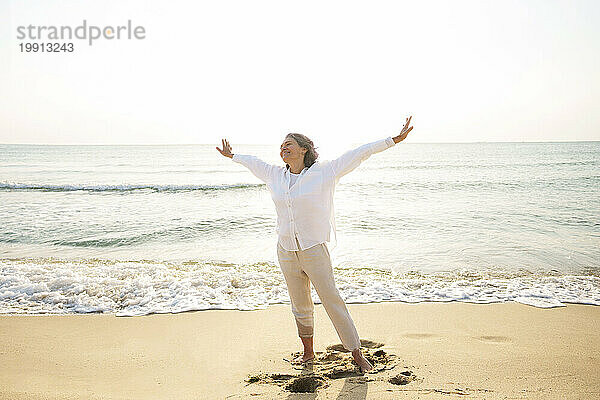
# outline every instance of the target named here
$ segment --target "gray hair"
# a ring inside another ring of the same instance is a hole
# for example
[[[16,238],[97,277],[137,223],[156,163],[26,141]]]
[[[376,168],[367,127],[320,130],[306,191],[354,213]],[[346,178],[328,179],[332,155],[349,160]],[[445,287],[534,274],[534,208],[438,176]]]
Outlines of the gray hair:
[[[292,137],[298,143],[300,147],[307,149],[306,153],[304,155],[304,166],[308,167],[312,166],[316,161],[319,155],[317,151],[316,152],[317,147],[315,147],[313,141],[306,136],[302,134],[298,133],[288,133],[285,137]],[[289,168],[289,165],[286,165],[286,168]]]

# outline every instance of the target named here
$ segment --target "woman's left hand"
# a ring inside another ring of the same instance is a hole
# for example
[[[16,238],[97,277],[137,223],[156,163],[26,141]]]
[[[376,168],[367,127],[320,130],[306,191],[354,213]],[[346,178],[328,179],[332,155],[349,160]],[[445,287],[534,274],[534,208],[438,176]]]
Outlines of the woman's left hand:
[[[410,121],[412,117],[411,115],[409,118],[407,118],[406,122],[399,135],[392,138],[396,144],[400,142],[406,138],[408,134],[413,128],[412,125],[409,129]]]

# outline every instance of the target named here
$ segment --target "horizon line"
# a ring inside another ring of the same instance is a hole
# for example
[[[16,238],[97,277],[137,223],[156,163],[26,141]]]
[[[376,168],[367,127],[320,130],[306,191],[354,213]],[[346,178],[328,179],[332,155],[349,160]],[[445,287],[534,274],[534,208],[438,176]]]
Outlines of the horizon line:
[[[159,143],[151,144],[129,143],[64,143],[60,144],[38,143],[0,143],[1,146],[8,145],[37,146],[184,146],[193,145],[197,146],[214,145],[214,143]],[[493,143],[566,143],[589,142],[600,142],[600,140],[569,140],[559,141],[553,140],[551,141],[484,141],[462,142],[408,142],[408,144],[470,144]],[[238,145],[273,145],[273,143],[235,143]],[[357,144],[362,142],[356,142]]]

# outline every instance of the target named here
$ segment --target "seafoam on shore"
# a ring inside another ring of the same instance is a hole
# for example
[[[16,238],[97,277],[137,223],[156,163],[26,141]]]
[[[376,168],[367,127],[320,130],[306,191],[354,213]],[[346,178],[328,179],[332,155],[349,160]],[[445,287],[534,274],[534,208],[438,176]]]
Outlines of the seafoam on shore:
[[[114,313],[119,316],[130,316],[157,313],[175,313],[193,310],[222,309],[249,310],[263,309],[272,304],[289,303],[287,288],[279,267],[270,263],[240,264],[212,263],[195,261],[167,262],[148,260],[128,261],[92,259],[76,260],[62,260],[54,258],[39,259],[0,259],[0,313],[31,314]],[[347,303],[367,303],[393,301],[414,303],[428,301],[442,302],[455,301],[475,303],[488,303],[512,301],[542,308],[563,306],[567,303],[600,305],[600,277],[592,271],[579,275],[564,274],[558,271],[533,271],[529,270],[507,271],[488,269],[476,270],[458,269],[427,273],[416,271],[397,272],[367,267],[363,268],[335,268],[334,273],[339,292]],[[312,300],[318,304],[320,299],[312,287]]]

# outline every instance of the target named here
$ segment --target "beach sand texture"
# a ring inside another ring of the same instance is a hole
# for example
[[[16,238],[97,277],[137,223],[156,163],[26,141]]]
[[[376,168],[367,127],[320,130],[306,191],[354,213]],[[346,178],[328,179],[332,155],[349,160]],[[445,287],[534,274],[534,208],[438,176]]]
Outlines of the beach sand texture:
[[[429,302],[416,304],[398,303],[352,304],[348,306],[359,331],[366,355],[375,361],[375,370],[362,375],[358,373],[349,353],[340,351],[338,337],[321,304],[315,306],[315,362],[300,366],[289,362],[301,349],[289,305],[274,305],[259,311],[217,310],[129,317],[97,314],[85,315],[0,315],[0,399],[390,399],[600,399],[600,307],[570,304],[566,307],[543,309],[515,303],[478,304]],[[314,393],[295,393],[291,390],[319,385]]]

